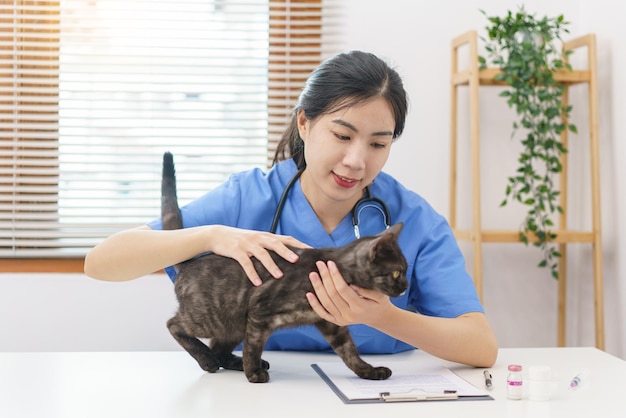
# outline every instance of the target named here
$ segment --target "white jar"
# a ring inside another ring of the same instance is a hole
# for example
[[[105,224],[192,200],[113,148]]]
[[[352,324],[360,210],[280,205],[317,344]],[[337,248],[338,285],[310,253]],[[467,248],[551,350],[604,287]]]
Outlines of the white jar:
[[[528,373],[529,383],[529,400],[536,401],[546,401],[550,399],[552,387],[552,372],[550,366],[531,366]]]

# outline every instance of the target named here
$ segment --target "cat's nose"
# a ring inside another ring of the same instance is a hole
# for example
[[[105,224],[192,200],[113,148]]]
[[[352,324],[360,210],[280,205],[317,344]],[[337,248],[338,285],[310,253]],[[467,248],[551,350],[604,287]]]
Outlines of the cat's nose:
[[[394,290],[394,294],[390,296],[396,297],[403,296],[408,288],[408,284],[404,285],[396,286]]]
[[[405,279],[405,281],[403,281],[399,287],[399,296],[403,296],[408,288],[408,283]]]

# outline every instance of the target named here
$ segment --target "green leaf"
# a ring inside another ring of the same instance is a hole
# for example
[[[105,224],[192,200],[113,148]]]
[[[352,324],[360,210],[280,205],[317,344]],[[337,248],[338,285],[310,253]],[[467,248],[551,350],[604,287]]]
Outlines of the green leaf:
[[[522,232],[519,233],[519,238],[521,242],[522,242],[526,245],[528,245],[528,239],[524,233]]]

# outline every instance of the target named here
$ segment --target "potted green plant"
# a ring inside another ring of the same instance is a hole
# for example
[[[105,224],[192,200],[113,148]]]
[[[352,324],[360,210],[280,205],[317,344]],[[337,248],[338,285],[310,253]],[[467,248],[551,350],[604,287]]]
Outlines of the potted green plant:
[[[560,255],[554,241],[556,234],[552,231],[554,224],[551,217],[555,212],[564,212],[559,203],[559,191],[554,177],[562,171],[562,156],[568,151],[559,138],[565,129],[577,133],[575,125],[566,123],[572,108],[563,104],[564,86],[555,81],[554,73],[559,70],[572,70],[561,50],[562,35],[569,32],[566,27],[569,23],[562,16],[537,18],[522,7],[516,13],[510,11],[503,17],[489,16],[481,10],[490,22],[486,27],[488,38],[483,38],[488,57],[479,56],[480,67],[495,66],[501,70],[495,79],[504,83],[509,87],[499,94],[506,99],[509,106],[516,111],[518,118],[513,124],[512,138],[521,133],[522,148],[515,173],[508,178],[502,207],[510,201],[516,201],[526,206],[528,210],[521,224],[519,238],[528,246],[530,237],[534,236],[533,243],[544,252],[539,267],[550,267],[553,278],[558,278],[558,259]]]

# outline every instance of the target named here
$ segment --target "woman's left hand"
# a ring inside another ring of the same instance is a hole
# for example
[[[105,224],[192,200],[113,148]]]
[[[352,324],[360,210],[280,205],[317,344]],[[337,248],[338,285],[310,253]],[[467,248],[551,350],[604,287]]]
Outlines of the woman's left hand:
[[[311,272],[309,277],[316,293],[307,293],[307,298],[312,308],[321,318],[340,326],[355,324],[371,324],[374,319],[380,320],[384,310],[392,306],[389,297],[377,291],[361,288],[354,285],[348,285],[339,271],[335,263],[330,260],[327,264],[319,260],[316,264],[319,272]]]
[[[309,277],[315,291],[307,294],[307,299],[314,311],[323,319],[338,325],[364,324],[372,327],[390,336],[443,359],[476,367],[492,367],[497,358],[498,348],[495,336],[484,313],[480,312],[470,312],[451,318],[428,316],[399,308],[392,304],[389,297],[379,292],[348,285],[334,263],[317,262],[318,272],[311,272]]]

